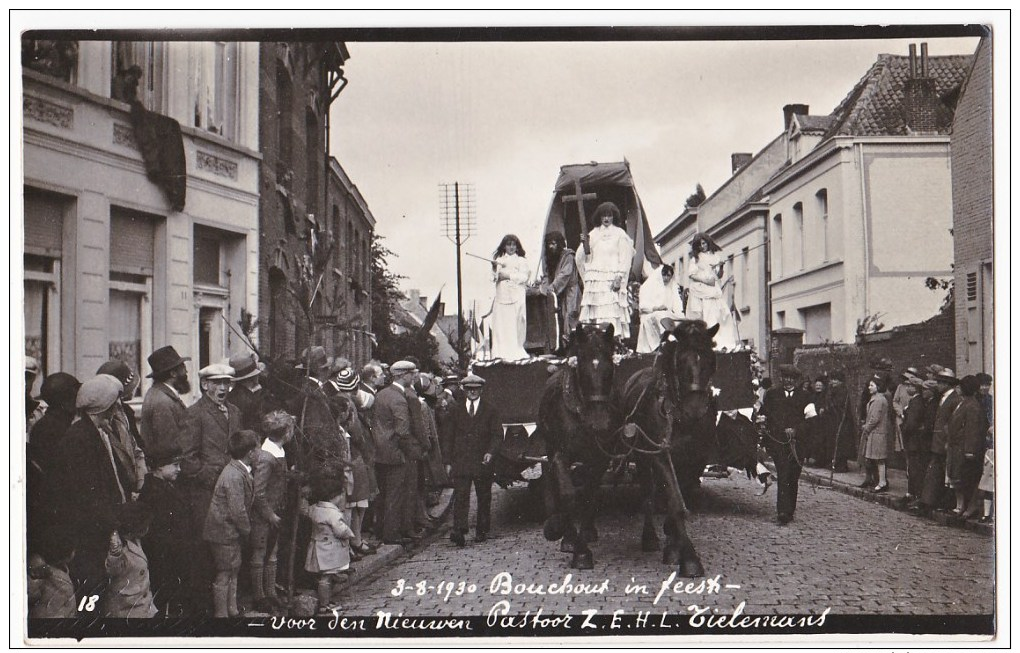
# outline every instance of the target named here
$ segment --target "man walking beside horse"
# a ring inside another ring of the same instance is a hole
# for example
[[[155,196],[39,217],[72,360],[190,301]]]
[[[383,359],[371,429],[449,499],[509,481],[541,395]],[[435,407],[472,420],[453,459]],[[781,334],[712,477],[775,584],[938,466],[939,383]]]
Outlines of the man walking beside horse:
[[[792,365],[780,365],[780,372],[783,387],[769,389],[765,396],[760,416],[764,418],[766,431],[765,446],[775,463],[778,477],[777,522],[782,525],[791,522],[796,508],[799,478],[802,470],[796,449],[796,437],[797,427],[805,420],[804,411],[809,401],[806,394],[797,387],[800,375],[797,369]]]

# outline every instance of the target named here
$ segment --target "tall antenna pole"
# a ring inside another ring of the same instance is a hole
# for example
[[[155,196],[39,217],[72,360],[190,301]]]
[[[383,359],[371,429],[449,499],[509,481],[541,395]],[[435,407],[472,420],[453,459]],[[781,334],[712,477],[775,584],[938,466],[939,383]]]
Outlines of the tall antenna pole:
[[[462,266],[461,247],[474,233],[474,207],[471,186],[467,184],[462,188],[459,182],[453,182],[451,195],[451,184],[443,184],[442,202],[444,235],[454,243],[456,248],[457,304],[457,340],[458,361],[462,369],[465,365],[464,352]]]
[[[457,296],[457,311],[458,319],[457,323],[458,343],[458,357],[460,366],[464,367],[463,345],[464,341],[463,332],[462,282],[461,229],[460,214],[459,183],[455,181],[454,186],[455,199],[456,231],[455,237],[456,249]]]

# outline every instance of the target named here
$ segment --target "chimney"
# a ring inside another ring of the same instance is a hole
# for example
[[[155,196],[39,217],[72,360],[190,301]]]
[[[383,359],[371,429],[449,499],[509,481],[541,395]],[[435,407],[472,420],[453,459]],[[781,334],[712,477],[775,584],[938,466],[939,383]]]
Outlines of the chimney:
[[[740,169],[749,163],[753,157],[753,154],[749,153],[733,153],[731,156],[731,164],[732,170],[730,171],[734,174]]]
[[[916,60],[916,50],[913,44],[909,45],[910,59],[910,77],[905,81],[903,107],[905,127],[908,134],[928,133],[926,134],[938,133],[938,107],[940,103],[934,78],[929,77],[929,67],[927,43],[921,43],[920,60]]]
[[[788,130],[792,119],[794,115],[808,115],[809,106],[804,104],[788,104],[783,107],[784,119],[784,129]]]

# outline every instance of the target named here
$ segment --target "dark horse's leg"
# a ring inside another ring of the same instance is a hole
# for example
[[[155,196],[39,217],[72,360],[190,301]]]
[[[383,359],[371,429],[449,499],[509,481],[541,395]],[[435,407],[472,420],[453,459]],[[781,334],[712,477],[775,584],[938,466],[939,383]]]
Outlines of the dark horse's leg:
[[[668,511],[664,526],[667,540],[663,553],[663,563],[678,565],[678,573],[685,577],[699,577],[704,575],[704,568],[696,551],[686,532],[685,521],[686,510],[677,480],[671,464],[667,457],[668,453],[650,457],[651,463],[658,475],[664,482],[668,503]]]
[[[576,533],[572,518],[576,503],[576,492],[570,472],[569,465],[562,453],[557,452],[552,456],[548,465],[549,473],[547,492],[555,493],[552,510],[545,524],[544,535],[547,540],[554,541],[563,537],[561,551],[572,552]]]
[[[777,477],[777,521],[781,524],[786,524],[792,520],[796,507],[800,476],[802,468],[791,443],[777,441],[770,436],[764,439],[766,449],[776,465]]]
[[[654,520],[657,483],[653,466],[642,456],[638,462],[638,475],[641,487],[641,493],[644,498],[643,503],[644,520],[641,539],[641,551],[658,551],[661,547],[661,542],[655,530],[655,524]]]
[[[577,501],[579,530],[575,540],[571,568],[585,570],[594,568],[593,554],[588,545],[591,542],[597,540],[597,532],[594,525],[595,496],[597,492],[605,466],[588,463],[582,469],[582,489]]]

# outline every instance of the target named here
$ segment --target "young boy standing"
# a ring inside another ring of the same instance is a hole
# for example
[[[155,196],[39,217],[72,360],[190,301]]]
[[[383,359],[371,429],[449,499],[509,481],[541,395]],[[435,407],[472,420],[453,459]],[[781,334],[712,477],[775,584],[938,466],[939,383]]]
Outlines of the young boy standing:
[[[281,607],[276,591],[278,538],[286,497],[288,467],[283,447],[292,440],[295,424],[295,418],[282,410],[276,410],[264,416],[261,426],[266,439],[255,453],[253,469],[254,483],[254,498],[252,516],[250,567],[251,580],[256,606],[259,610],[270,612]]]
[[[238,617],[237,596],[238,575],[240,568],[243,542],[251,532],[250,512],[254,498],[254,485],[252,473],[252,466],[259,444],[257,433],[249,430],[241,430],[230,434],[228,449],[232,459],[218,477],[203,529],[203,539],[208,542],[212,553],[216,573],[213,588],[214,618]]]
[[[186,495],[176,482],[181,470],[182,451],[179,446],[172,444],[155,446],[146,457],[151,471],[147,474],[138,500],[147,506],[152,515],[152,522],[148,533],[141,542],[148,558],[150,578],[156,606],[164,616],[183,616],[192,608],[188,593],[192,591],[191,574],[194,546],[192,511]]]

